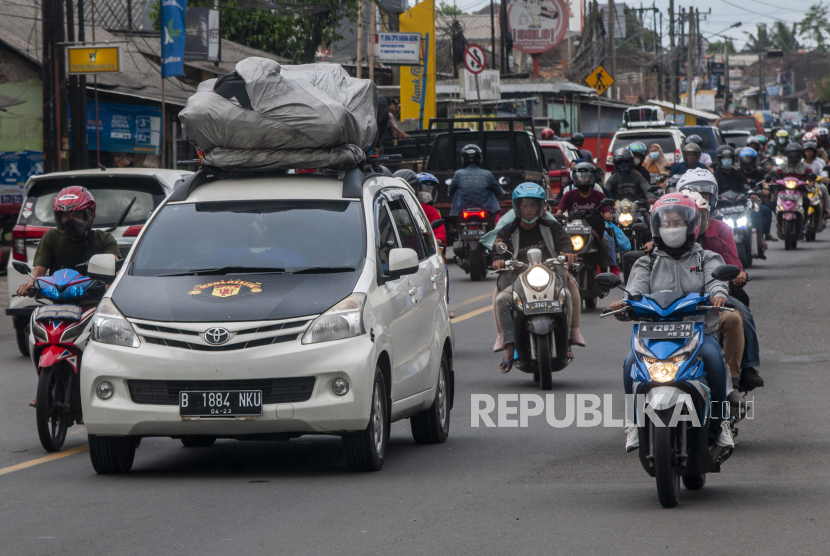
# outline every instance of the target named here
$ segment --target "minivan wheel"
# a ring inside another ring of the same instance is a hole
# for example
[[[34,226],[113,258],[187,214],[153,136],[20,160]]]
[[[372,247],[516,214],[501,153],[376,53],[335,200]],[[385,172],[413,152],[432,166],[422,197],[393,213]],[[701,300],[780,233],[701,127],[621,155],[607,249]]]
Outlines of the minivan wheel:
[[[133,437],[108,437],[88,434],[90,456],[93,467],[98,474],[122,474],[130,471],[134,461],[136,449],[140,440]]]
[[[435,397],[431,407],[418,413],[410,418],[410,423],[413,439],[420,444],[435,444],[445,442],[448,436],[450,423],[450,407],[449,402],[451,395],[448,377],[448,363],[445,353],[441,359]]]
[[[354,471],[378,471],[382,467],[389,435],[389,421],[386,386],[381,370],[376,368],[369,421],[365,430],[343,435],[343,445],[348,467]]]
[[[181,442],[184,447],[192,448],[199,447],[211,447],[218,439],[214,436],[196,435],[189,436],[185,436],[181,438]]]

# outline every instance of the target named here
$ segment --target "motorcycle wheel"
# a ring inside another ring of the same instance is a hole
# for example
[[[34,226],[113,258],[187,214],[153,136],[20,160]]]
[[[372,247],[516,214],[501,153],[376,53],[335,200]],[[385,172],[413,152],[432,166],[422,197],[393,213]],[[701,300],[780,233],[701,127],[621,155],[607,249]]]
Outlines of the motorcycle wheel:
[[[703,488],[705,484],[706,478],[706,474],[699,475],[694,475],[686,476],[682,477],[682,482],[686,489],[691,490],[699,490]]]
[[[55,452],[60,451],[65,441],[68,424],[68,413],[56,407],[55,399],[61,403],[65,400],[66,386],[63,376],[52,368],[47,368],[40,371],[37,391],[36,404],[36,419],[38,435],[42,446],[48,452]]]
[[[585,299],[584,297],[585,308],[588,309],[595,309],[596,307],[597,302],[596,298],[590,298],[586,297]]]
[[[541,390],[547,391],[552,389],[552,376],[550,352],[550,335],[544,335],[542,336],[536,336],[538,347],[539,380]]]
[[[470,250],[468,262],[469,273],[471,280],[475,282],[483,280],[486,276],[485,258],[480,247]]]
[[[785,232],[784,236],[785,244],[785,250],[795,250],[795,227],[793,221],[790,220],[785,223]]]
[[[662,506],[668,508],[674,507],[679,503],[680,483],[680,478],[674,465],[675,448],[672,441],[672,428],[666,426],[660,427],[652,426],[654,450],[655,476],[659,501]]]
[[[743,246],[746,261],[747,262],[743,263],[745,268],[749,268],[752,267],[753,261],[751,239],[751,232],[748,238],[744,241]]]

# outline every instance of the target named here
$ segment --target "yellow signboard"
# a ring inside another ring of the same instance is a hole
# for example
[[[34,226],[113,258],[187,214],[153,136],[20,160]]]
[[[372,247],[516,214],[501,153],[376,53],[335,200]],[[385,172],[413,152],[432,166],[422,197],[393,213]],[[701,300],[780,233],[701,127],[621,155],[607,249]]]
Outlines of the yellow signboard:
[[[121,55],[119,46],[86,46],[82,47],[67,47],[68,75],[115,73],[120,72],[121,62]]]
[[[422,39],[421,44],[422,52],[421,56],[422,64],[417,66],[404,66],[400,67],[401,107],[401,119],[414,119],[419,121],[421,128],[427,127],[430,118],[436,118],[435,82],[436,74],[435,0],[424,0],[400,15],[400,32],[420,33]]]
[[[601,66],[598,66],[589,76],[585,78],[585,82],[591,87],[594,88],[598,95],[602,95],[616,80]]]

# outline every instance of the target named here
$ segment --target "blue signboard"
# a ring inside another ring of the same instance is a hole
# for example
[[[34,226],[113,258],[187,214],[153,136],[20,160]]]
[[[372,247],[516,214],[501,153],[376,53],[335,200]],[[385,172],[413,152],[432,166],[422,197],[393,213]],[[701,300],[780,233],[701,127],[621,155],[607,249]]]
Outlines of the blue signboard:
[[[161,46],[162,54],[161,61],[163,78],[184,75],[184,65],[186,37],[185,28],[186,0],[162,0],[161,5]]]
[[[23,199],[23,187],[30,176],[43,174],[43,153],[39,151],[24,151],[22,152],[0,152],[0,204],[21,204]]]
[[[159,154],[161,123],[161,108],[152,106],[98,102],[98,137],[101,151],[130,153]],[[95,109],[95,101],[88,101],[87,111],[88,117],[87,133],[88,149],[93,152],[96,148]]]

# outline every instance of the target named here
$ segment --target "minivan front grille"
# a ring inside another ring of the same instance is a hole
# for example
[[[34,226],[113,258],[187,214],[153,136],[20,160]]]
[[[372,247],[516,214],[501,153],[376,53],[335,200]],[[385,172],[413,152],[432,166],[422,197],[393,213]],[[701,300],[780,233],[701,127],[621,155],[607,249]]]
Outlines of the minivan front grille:
[[[221,380],[128,380],[128,385],[132,402],[137,404],[154,405],[179,405],[179,392],[186,391],[260,390],[262,390],[263,404],[294,403],[306,401],[310,399],[315,382],[315,377],[293,377],[289,378]]]
[[[149,343],[171,347],[201,351],[212,351],[217,352],[238,350],[292,341],[298,338],[300,334],[291,334],[281,336],[261,338],[249,341],[216,346],[201,344],[148,336],[143,336],[144,340]]]

